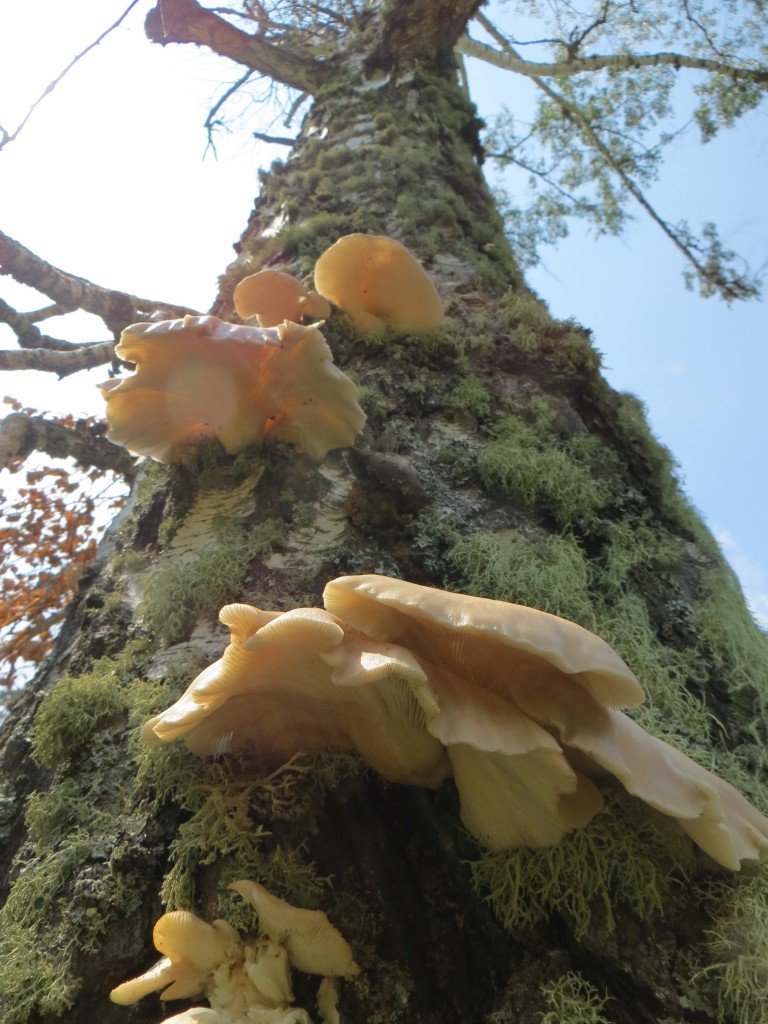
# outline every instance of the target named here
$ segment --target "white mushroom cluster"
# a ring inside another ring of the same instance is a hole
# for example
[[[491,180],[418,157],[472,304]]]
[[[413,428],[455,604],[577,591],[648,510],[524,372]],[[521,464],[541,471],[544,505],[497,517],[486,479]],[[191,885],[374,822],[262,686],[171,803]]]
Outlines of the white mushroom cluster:
[[[290,1006],[294,1000],[291,982],[291,968],[323,976],[318,993],[318,1007],[323,1024],[340,1024],[337,1008],[337,978],[351,978],[359,971],[349,946],[324,913],[296,908],[274,896],[256,882],[243,880],[229,886],[254,907],[259,916],[259,938],[246,943],[229,923],[220,919],[209,925],[188,911],[173,911],[162,916],[153,929],[153,942],[163,958],[145,973],[118,986],[109,995],[119,1005],[130,1005],[152,992],[159,992],[162,1002],[204,996],[211,1008],[192,1008],[165,1020],[164,1024],[312,1024],[307,1010]]]
[[[220,618],[231,629],[231,641],[220,660],[202,672],[175,704],[145,724],[142,735],[149,744],[183,739],[196,754],[215,754],[252,746],[265,763],[276,767],[300,751],[323,749],[355,750],[388,781],[436,788],[451,774],[460,794],[462,822],[477,839],[492,850],[555,845],[567,832],[587,824],[604,804],[595,780],[608,774],[654,809],[675,819],[704,852],[732,871],[768,851],[768,820],[730,786],[663,741],[651,736],[619,709],[640,705],[645,694],[630,669],[604,641],[574,623],[527,607],[442,591],[376,575],[334,579],[324,590],[325,609],[302,608],[279,614],[238,604],[223,608]]]

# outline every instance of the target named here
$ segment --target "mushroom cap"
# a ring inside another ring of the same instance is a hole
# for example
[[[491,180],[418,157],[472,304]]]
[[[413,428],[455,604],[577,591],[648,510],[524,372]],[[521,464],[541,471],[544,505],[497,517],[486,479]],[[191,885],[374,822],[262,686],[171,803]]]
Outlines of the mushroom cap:
[[[181,1013],[165,1019],[161,1024],[227,1024],[225,1017],[215,1010],[203,1007],[193,1007],[181,1012]]]
[[[124,330],[115,351],[121,359],[136,364],[136,373],[100,384],[107,406],[108,438],[137,455],[147,455],[165,463],[182,457],[187,449],[204,437],[217,437],[230,454],[272,436],[294,445],[317,460],[333,448],[351,445],[366,420],[357,402],[357,386],[333,364],[331,352],[318,328],[287,323],[268,329],[232,325],[212,316],[199,317],[187,316],[180,320],[134,324]]]
[[[442,744],[427,732],[418,692],[423,685],[424,674],[411,654],[392,645],[380,645],[347,628],[324,609],[302,608],[283,613],[261,611],[244,605],[231,605],[222,609],[220,620],[231,628],[232,638],[221,659],[202,672],[174,705],[145,723],[141,736],[149,744],[183,739],[194,753],[217,754],[251,745],[267,765],[278,766],[299,752],[323,749],[355,750],[387,780],[437,787],[449,770]]]
[[[331,923],[325,913],[297,908],[269,893],[263,886],[248,880],[241,880],[230,884],[229,888],[239,893],[258,912],[260,933],[285,947],[292,967],[305,972],[332,977],[351,977],[359,973],[359,967],[354,961],[351,948],[341,934]]]
[[[461,819],[467,829],[493,852],[518,847],[541,847],[556,844],[571,829],[584,826],[602,807],[602,796],[593,784],[573,770],[556,738],[534,721],[512,701],[423,662],[438,709],[427,725],[428,731],[446,745],[461,803]]]
[[[300,281],[286,273],[272,269],[266,269],[242,279],[235,288],[233,298],[236,311],[241,318],[248,319],[255,316],[260,327],[275,327],[287,320],[298,323],[305,317],[309,316],[321,321],[330,314],[330,305],[314,292],[309,292]]]
[[[628,792],[662,813],[674,818],[704,852],[727,868],[738,871],[742,860],[756,860],[768,851],[768,820],[728,783],[714,775],[666,742],[650,735],[620,711],[602,706],[588,695],[575,693],[555,671],[537,672],[525,666],[519,674],[516,699],[525,712],[545,727],[554,727],[566,751],[575,750],[587,756],[590,761],[618,779]]]
[[[223,962],[227,955],[226,942],[220,931],[187,911],[173,911],[160,916],[153,929],[153,941],[157,950],[163,954],[163,958],[145,973],[118,986],[110,994],[111,1000],[121,1005],[131,1005],[151,992],[162,990],[160,997],[163,1001],[192,997],[200,993],[214,970]]]
[[[132,1005],[148,994],[167,987],[174,979],[176,975],[176,968],[169,958],[164,957],[143,974],[120,984],[111,990],[109,999],[119,1005]]]
[[[606,642],[575,623],[525,606],[444,591],[378,575],[341,577],[328,583],[323,594],[324,604],[333,613],[379,641],[400,644],[438,667],[507,698],[515,696],[517,670],[522,665],[553,666],[571,682],[593,696],[598,702],[615,707],[636,706],[643,701],[645,694],[631,670]]]
[[[341,238],[320,256],[314,268],[315,286],[320,294],[343,310],[351,320],[358,334],[382,330],[387,327],[406,333],[421,333],[435,330],[443,321],[443,312],[437,288],[412,254],[396,240],[383,236],[360,234],[351,234]]]
[[[188,911],[172,911],[160,916],[153,929],[153,942],[156,949],[174,963],[189,963],[202,972],[210,972],[222,962],[226,955],[226,945],[219,931]]]

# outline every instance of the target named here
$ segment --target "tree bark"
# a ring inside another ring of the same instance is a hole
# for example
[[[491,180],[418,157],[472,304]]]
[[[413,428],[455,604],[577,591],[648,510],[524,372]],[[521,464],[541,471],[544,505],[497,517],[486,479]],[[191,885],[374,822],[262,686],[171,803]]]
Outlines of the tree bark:
[[[400,72],[363,71],[352,61],[319,88],[293,152],[267,174],[213,312],[231,317],[233,287],[246,274],[268,265],[308,273],[318,255],[342,234],[358,231],[395,235],[419,256],[439,286],[450,319],[436,336],[354,340],[340,313],[323,328],[339,366],[361,384],[369,424],[353,450],[333,453],[318,466],[285,447],[231,457],[207,445],[193,465],[147,466],[81,589],[53,654],[35,682],[14,701],[0,739],[4,777],[2,882],[6,908],[3,1023],[159,1021],[171,1013],[149,997],[130,1013],[106,1000],[109,988],[152,964],[151,926],[165,903],[240,922],[223,883],[251,876],[297,904],[323,907],[348,939],[363,973],[342,988],[340,1010],[344,1022],[536,1022],[555,1008],[572,971],[607,1002],[599,1015],[571,1019],[634,1022],[736,1020],[735,1005],[711,967],[716,958],[708,933],[734,909],[750,880],[709,874],[683,840],[650,811],[607,786],[608,808],[591,827],[565,841],[559,869],[551,850],[491,857],[460,828],[456,792],[448,782],[437,793],[385,783],[350,757],[319,757],[263,781],[256,756],[208,762],[174,746],[148,755],[135,741],[135,725],[172,700],[227,642],[214,617],[220,603],[237,599],[275,610],[320,603],[323,584],[339,575],[372,572],[533,605],[581,622],[616,645],[651,695],[642,723],[742,782],[764,765],[761,703],[768,692],[766,648],[709,533],[679,493],[668,454],[650,435],[637,401],[609,389],[587,330],[551,319],[522,281],[479,168],[476,115],[457,85],[451,57],[442,51]],[[297,980],[298,1003],[311,1009],[311,986]]]

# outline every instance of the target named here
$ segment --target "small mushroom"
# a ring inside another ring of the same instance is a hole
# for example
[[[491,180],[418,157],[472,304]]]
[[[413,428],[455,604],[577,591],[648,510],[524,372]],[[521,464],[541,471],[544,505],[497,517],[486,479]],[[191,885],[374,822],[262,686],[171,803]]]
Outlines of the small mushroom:
[[[315,286],[319,293],[339,307],[350,319],[358,335],[390,328],[405,333],[423,333],[433,331],[443,322],[443,311],[437,289],[414,256],[396,240],[383,236],[360,234],[351,234],[341,238],[320,256],[314,268]]]
[[[157,950],[165,956],[144,974],[114,988],[110,994],[111,1001],[123,1005],[131,1005],[151,992],[162,990],[159,998],[166,1000],[189,998],[202,992],[208,979],[214,971],[227,957],[227,943],[216,929],[187,911],[173,911],[161,916],[153,929],[153,941]]]
[[[286,273],[272,269],[266,269],[242,279],[235,288],[233,298],[236,312],[243,320],[255,317],[260,327],[272,327],[280,325],[286,320],[298,323],[306,317],[316,321],[326,319],[330,314],[330,304],[314,291],[308,291],[297,279]]]
[[[260,933],[286,948],[291,966],[306,973],[335,978],[349,978],[358,974],[360,969],[354,960],[351,948],[341,934],[331,923],[325,913],[298,908],[270,894],[263,886],[248,880],[241,880],[230,884],[229,888],[241,895],[258,913]]]
[[[333,364],[331,353],[319,329],[290,323],[267,329],[231,325],[213,317],[186,317],[181,320],[136,324],[125,329],[115,351],[120,358],[137,366],[134,374],[110,380],[100,386],[107,404],[108,438],[137,455],[148,455],[163,463],[183,458],[189,448],[203,438],[216,437],[230,454],[272,436],[296,446],[311,457],[320,460],[330,449],[350,445],[366,420],[358,404],[356,385]]]

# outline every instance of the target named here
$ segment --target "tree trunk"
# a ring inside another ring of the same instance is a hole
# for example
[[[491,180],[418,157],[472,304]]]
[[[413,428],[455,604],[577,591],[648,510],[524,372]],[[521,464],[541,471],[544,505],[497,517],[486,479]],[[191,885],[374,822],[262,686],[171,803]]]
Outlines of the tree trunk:
[[[224,887],[233,878],[251,877],[298,905],[322,907],[349,940],[363,973],[341,991],[344,1024],[383,1022],[684,1021],[761,1020],[759,937],[766,921],[765,875],[747,870],[737,877],[710,872],[670,822],[606,784],[606,811],[554,849],[489,855],[461,827],[452,783],[435,792],[385,783],[348,754],[305,758],[266,778],[255,760],[242,757],[205,761],[178,745],[144,751],[134,726],[172,701],[227,642],[214,614],[232,599],[274,609],[319,604],[323,584],[338,575],[370,572],[530,605],[573,619],[610,641],[635,671],[650,697],[638,716],[644,726],[703,761],[759,801],[757,776],[765,764],[766,648],[711,537],[679,492],[669,455],[649,433],[639,402],[608,387],[587,330],[554,320],[523,284],[478,165],[477,119],[447,63],[396,75],[350,66],[320,90],[289,159],[269,172],[213,312],[230,317],[232,288],[244,274],[274,264],[307,273],[322,250],[346,232],[395,235],[418,255],[440,287],[449,318],[434,338],[391,336],[356,341],[339,313],[323,328],[338,365],[360,383],[369,423],[354,449],[330,454],[319,466],[280,445],[228,457],[214,444],[201,448],[194,465],[144,466],[128,507],[111,529],[45,668],[14,705],[2,734],[4,910],[1,1023],[158,1021],[167,1015],[152,996],[130,1012],[107,1001],[108,989],[153,963],[150,928],[164,907],[192,908],[208,921],[219,915],[246,929],[254,925]],[[313,986],[298,980],[298,1003],[311,1008]]]

